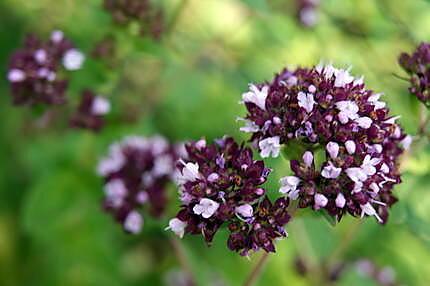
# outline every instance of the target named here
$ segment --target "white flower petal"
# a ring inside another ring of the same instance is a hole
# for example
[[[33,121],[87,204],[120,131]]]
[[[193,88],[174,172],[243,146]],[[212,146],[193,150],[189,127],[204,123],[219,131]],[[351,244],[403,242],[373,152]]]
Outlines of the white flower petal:
[[[280,144],[280,137],[278,136],[273,136],[275,137],[271,137],[261,140],[259,143],[259,147],[261,151],[260,153],[261,157],[266,158],[270,156],[270,155],[274,158],[278,157],[280,152],[281,145]]]
[[[301,180],[297,177],[295,176],[287,176],[280,179],[281,187],[279,191],[284,194],[288,194],[291,192],[296,190]]]
[[[253,216],[253,209],[251,205],[249,204],[245,204],[240,206],[239,206],[235,208],[235,212],[241,216],[245,218],[248,218]]]
[[[338,168],[334,166],[330,161],[328,164],[328,165],[325,166],[321,172],[321,174],[324,178],[331,179],[336,179],[340,174],[342,170],[341,168]]]
[[[319,209],[325,207],[327,205],[328,201],[328,199],[322,194],[316,193],[314,196],[314,207],[315,209]]]
[[[339,151],[339,147],[338,143],[334,142],[330,142],[326,145],[326,149],[332,159],[335,159],[338,155]]]
[[[131,211],[127,216],[123,224],[124,229],[129,232],[135,234],[139,233],[141,231],[143,224],[143,217],[136,211]]]
[[[370,127],[373,122],[371,118],[367,117],[362,117],[355,119],[355,121],[361,128],[366,129],[370,128]]]
[[[246,126],[240,127],[240,131],[248,133],[254,133],[259,131],[260,129],[260,127],[252,121],[247,119],[244,119],[239,117],[238,116],[237,121],[244,121]]]
[[[315,103],[313,94],[309,93],[307,94],[303,92],[299,92],[297,96],[298,101],[298,105],[303,108],[309,113],[313,110],[313,107]]]
[[[311,167],[313,162],[313,156],[312,152],[308,151],[306,151],[302,157],[302,158],[304,162],[307,167]]]
[[[172,230],[175,234],[181,238],[182,238],[185,232],[185,229],[187,225],[187,222],[185,222],[177,218],[174,218],[169,221],[169,226],[164,229],[167,230]]]
[[[85,59],[85,57],[83,53],[76,49],[71,49],[67,51],[63,57],[62,61],[65,68],[66,69],[72,71],[79,70],[81,67]]]
[[[346,200],[343,194],[342,193],[338,193],[338,194],[335,200],[335,203],[338,208],[343,208],[345,206],[346,202]]]
[[[8,81],[13,83],[20,82],[24,81],[26,79],[26,75],[23,70],[17,69],[13,69],[9,70],[7,77],[8,79]]]
[[[253,103],[260,108],[260,109],[265,110],[265,104],[268,93],[269,87],[267,86],[263,86],[260,91],[256,85],[250,84],[249,88],[250,90],[242,95],[242,98],[244,102],[249,102]]]
[[[207,198],[202,198],[199,203],[200,204],[196,204],[193,208],[193,211],[195,214],[200,215],[204,218],[208,218],[212,216],[217,210],[219,207],[219,203]]]
[[[95,115],[104,115],[110,112],[110,101],[105,98],[101,96],[96,96],[93,101],[91,108],[92,113]]]
[[[350,154],[354,154],[356,150],[356,145],[354,141],[350,140],[349,140],[345,142],[345,146],[348,153]]]

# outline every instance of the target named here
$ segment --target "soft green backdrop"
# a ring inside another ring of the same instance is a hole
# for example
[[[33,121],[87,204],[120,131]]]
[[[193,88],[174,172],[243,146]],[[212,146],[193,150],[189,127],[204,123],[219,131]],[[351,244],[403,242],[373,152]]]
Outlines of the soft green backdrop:
[[[149,135],[160,133],[173,140],[197,139],[203,136],[211,139],[228,133],[240,138],[236,116],[245,114],[243,108],[237,104],[248,83],[269,79],[284,66],[313,65],[324,59],[344,68],[352,64],[352,72],[357,75],[363,74],[369,87],[385,94],[393,113],[401,115],[400,121],[409,133],[415,134],[420,117],[419,104],[407,93],[407,83],[395,77],[393,73],[403,75],[395,60],[401,51],[411,51],[417,43],[430,39],[430,0],[322,0],[319,24],[313,29],[304,29],[295,22],[292,0],[190,0],[180,7],[182,0],[159,1],[165,8],[168,21],[179,11],[177,22],[160,43],[135,36],[135,28],[121,29],[114,26],[109,16],[101,7],[101,0],[0,0],[0,74],[5,75],[9,55],[20,45],[26,32],[34,32],[47,37],[52,29],[63,29],[82,51],[89,53],[95,43],[105,35],[112,35],[117,39],[116,56],[107,62],[89,59],[82,70],[71,75],[70,99],[77,102],[80,88],[90,87],[112,99],[114,112],[109,116],[107,127],[99,134],[68,129],[63,119],[45,128],[36,127],[39,115],[30,109],[12,106],[4,75],[0,82],[0,285],[63,286],[104,285],[164,285],[167,275],[180,267],[171,250],[168,233],[163,231],[169,216],[158,222],[147,217],[143,234],[136,237],[126,236],[99,207],[102,194],[101,182],[94,172],[97,161],[111,142],[127,134]],[[337,257],[345,262],[366,256],[380,265],[393,267],[400,282],[406,285],[430,285],[430,146],[418,145],[416,150],[406,155],[403,164],[405,182],[395,189],[401,201],[393,207],[388,225],[381,227],[372,219],[367,219],[357,232],[353,233],[350,245]],[[321,218],[302,211],[299,218],[289,226],[290,237],[278,243],[276,255],[272,255],[258,285],[313,285],[294,272],[293,261],[299,252],[315,262],[330,257],[353,227],[355,220],[347,218],[333,229]],[[228,251],[225,246],[225,234],[219,234],[211,248],[206,248],[200,237],[188,237],[182,241],[199,285],[240,285],[256,261],[258,255],[248,260]],[[277,195],[277,180],[288,172],[287,164],[280,159],[268,162],[277,169],[268,184],[273,196]],[[375,285],[351,269],[340,279],[339,285]],[[168,210],[171,217],[175,212],[175,205]],[[171,194],[173,202],[176,195],[172,187]]]

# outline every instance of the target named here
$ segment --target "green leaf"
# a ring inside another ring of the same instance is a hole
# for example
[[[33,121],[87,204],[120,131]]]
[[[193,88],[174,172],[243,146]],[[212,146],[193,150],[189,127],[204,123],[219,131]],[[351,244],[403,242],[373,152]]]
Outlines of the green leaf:
[[[328,214],[325,210],[322,210],[317,213],[320,214],[323,219],[324,217],[324,219],[329,225],[333,227],[336,226],[337,222],[336,218]]]
[[[417,238],[421,241],[426,245],[426,247],[430,249],[430,231],[429,222],[423,219],[415,213],[412,207],[406,204],[405,208],[407,215],[407,224],[409,229],[415,236]]]

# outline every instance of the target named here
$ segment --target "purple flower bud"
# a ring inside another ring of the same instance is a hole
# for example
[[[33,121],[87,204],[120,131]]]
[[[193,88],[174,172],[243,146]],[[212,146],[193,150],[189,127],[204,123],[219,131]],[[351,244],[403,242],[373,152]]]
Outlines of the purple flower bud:
[[[314,207],[315,209],[319,209],[325,207],[327,205],[328,201],[328,199],[322,194],[317,193],[317,194],[314,195],[314,198],[315,202]]]
[[[348,153],[350,154],[354,154],[356,149],[356,145],[354,141],[350,140],[349,140],[345,142],[345,146]]]
[[[311,167],[313,163],[313,156],[312,152],[308,151],[306,151],[303,156],[302,158],[304,162],[307,167]]]
[[[330,142],[326,144],[326,149],[332,159],[335,159],[338,155],[339,151],[339,147],[338,143],[334,142]]]
[[[345,206],[346,200],[343,194],[342,193],[338,193],[338,194],[335,200],[335,203],[338,208],[343,208]]]

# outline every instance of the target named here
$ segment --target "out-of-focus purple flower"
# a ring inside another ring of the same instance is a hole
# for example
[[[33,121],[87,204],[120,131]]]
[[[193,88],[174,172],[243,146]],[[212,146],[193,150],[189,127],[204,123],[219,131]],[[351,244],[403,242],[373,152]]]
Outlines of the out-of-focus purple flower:
[[[112,36],[106,36],[96,43],[91,53],[92,57],[98,59],[107,60],[111,60],[115,57],[116,51],[116,42],[114,37]]]
[[[264,92],[259,101],[249,100],[243,102],[247,110],[246,123],[254,128],[245,130],[252,135],[251,140],[254,146],[258,146],[262,157],[277,156],[281,148],[299,147],[298,150],[307,150],[302,154],[296,154],[301,160],[291,160],[291,168],[294,174],[281,179],[281,192],[290,198],[299,200],[299,208],[311,207],[315,209],[324,209],[339,220],[346,212],[358,217],[373,216],[381,223],[385,223],[388,217],[388,208],[398,200],[392,194],[392,187],[401,182],[398,166],[398,160],[403,151],[411,144],[412,138],[404,133],[396,122],[397,118],[390,115],[385,103],[379,100],[381,94],[375,94],[365,87],[363,78],[354,78],[348,70],[338,69],[330,65],[319,65],[312,68],[299,68],[293,71],[285,69],[270,82],[250,86],[254,95],[257,91]]]
[[[177,147],[170,144],[161,136],[146,138],[135,136],[130,136],[117,143],[111,145],[108,155],[100,160],[97,171],[99,175],[104,178],[105,184],[104,186],[105,196],[103,204],[105,210],[113,215],[116,220],[123,225],[124,230],[134,234],[139,233],[143,225],[144,220],[141,210],[144,206],[148,207],[151,215],[158,217],[163,213],[167,202],[166,189],[167,185],[174,177],[175,165],[178,158],[177,151]],[[181,235],[181,225],[174,222],[169,227],[179,235]]]
[[[181,237],[184,233],[202,235],[207,243],[211,242],[216,232],[223,224],[227,224],[230,231],[230,235],[227,244],[230,249],[238,252],[242,255],[247,255],[252,251],[263,249],[268,252],[275,252],[273,240],[287,236],[284,226],[290,218],[287,212],[288,199],[282,198],[273,203],[265,196],[266,190],[261,187],[271,170],[265,167],[263,161],[254,161],[252,150],[243,146],[239,146],[231,137],[224,137],[209,145],[203,139],[186,145],[188,160],[178,163],[177,180],[180,190],[182,206],[176,217],[170,220],[168,228]]]
[[[84,62],[85,56],[78,50],[74,46],[70,40],[66,39],[61,31],[53,31],[49,40],[45,42],[33,35],[27,36],[24,43],[24,47],[18,50],[11,56],[8,69],[7,78],[10,84],[14,104],[21,105],[45,104],[52,105],[62,104],[66,101],[65,94],[68,83],[67,79],[62,76],[64,70],[74,71],[80,68]]]
[[[362,275],[370,278],[374,280],[378,285],[385,286],[391,286],[400,285],[396,280],[396,274],[393,268],[387,266],[382,268],[378,266],[370,260],[366,259],[362,259],[355,262],[355,267],[357,271]]]
[[[104,116],[109,113],[111,108],[109,100],[104,97],[99,95],[95,95],[91,90],[84,90],[82,93],[81,101],[77,110],[70,120],[70,126],[77,128],[83,128],[90,129],[95,131],[99,131],[104,125]]]
[[[402,53],[399,57],[399,63],[402,68],[410,75],[410,81],[411,85],[408,90],[413,94],[428,107],[430,107],[430,43],[421,43],[417,48],[412,54]]]
[[[165,22],[163,10],[161,8],[157,7],[149,0],[104,0],[104,8],[111,13],[113,20],[120,25],[127,25],[130,23],[134,22],[138,24],[142,35],[151,35],[155,39],[159,39],[164,31],[164,22]]]
[[[297,16],[298,20],[303,26],[307,27],[311,27],[315,26],[318,22],[319,18],[318,12],[318,8],[320,4],[320,0],[296,0],[297,12]]]

